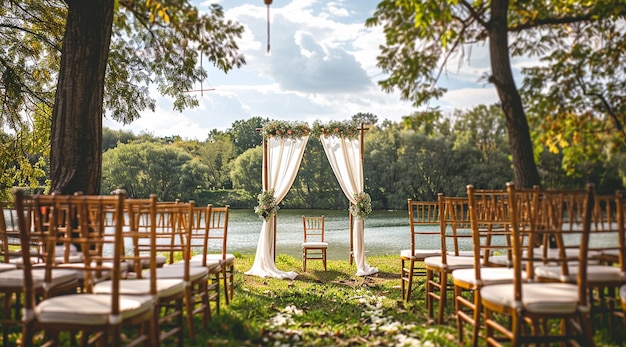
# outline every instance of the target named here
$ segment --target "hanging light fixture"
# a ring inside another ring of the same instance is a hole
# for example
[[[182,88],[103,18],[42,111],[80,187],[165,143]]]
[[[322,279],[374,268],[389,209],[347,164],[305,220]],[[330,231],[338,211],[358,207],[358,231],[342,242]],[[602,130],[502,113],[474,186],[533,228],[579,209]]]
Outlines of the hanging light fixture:
[[[270,49],[270,5],[272,4],[272,0],[264,0],[264,2],[267,6],[267,52],[269,55]]]

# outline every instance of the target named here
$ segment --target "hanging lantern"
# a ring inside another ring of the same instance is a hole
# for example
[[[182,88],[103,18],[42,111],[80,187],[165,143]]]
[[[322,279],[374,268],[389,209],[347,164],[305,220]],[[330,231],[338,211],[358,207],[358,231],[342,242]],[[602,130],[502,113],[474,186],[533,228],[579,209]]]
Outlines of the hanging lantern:
[[[267,52],[269,55],[270,49],[270,5],[272,4],[272,0],[264,0],[264,2],[267,6]]]

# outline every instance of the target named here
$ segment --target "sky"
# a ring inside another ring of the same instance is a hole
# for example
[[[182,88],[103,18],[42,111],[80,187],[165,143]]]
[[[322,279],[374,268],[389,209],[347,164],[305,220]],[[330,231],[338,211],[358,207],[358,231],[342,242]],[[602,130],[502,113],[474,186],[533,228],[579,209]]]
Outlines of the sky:
[[[156,112],[144,111],[141,118],[128,125],[104,118],[104,127],[160,136],[178,135],[185,139],[205,140],[211,130],[227,131],[235,121],[258,117],[287,121],[322,122],[347,120],[357,113],[373,113],[381,121],[385,119],[396,122],[418,110],[410,102],[402,101],[398,93],[386,93],[376,83],[386,76],[376,65],[380,46],[385,43],[381,27],[366,28],[364,22],[375,10],[379,0],[274,0],[270,8],[270,54],[267,53],[267,8],[263,0],[192,0],[200,11],[207,11],[210,3],[219,3],[224,8],[226,18],[237,21],[246,28],[238,45],[247,62],[243,67],[225,73],[204,62],[203,66],[208,69],[208,78],[201,84],[204,89],[215,89],[197,95],[201,106],[181,112],[173,110],[173,99],[152,93],[157,102]],[[478,47],[472,50],[470,62],[464,62],[459,69],[454,62],[440,80],[440,85],[448,89],[446,95],[428,105],[450,113],[455,109],[469,109],[480,104],[490,104],[498,101],[494,87],[480,78],[490,71],[487,47]],[[198,82],[194,89],[201,89]]]

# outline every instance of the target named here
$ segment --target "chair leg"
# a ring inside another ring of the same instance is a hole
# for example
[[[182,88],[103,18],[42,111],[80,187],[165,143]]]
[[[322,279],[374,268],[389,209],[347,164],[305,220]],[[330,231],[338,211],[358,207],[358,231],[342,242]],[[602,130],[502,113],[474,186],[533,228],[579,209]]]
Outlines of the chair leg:
[[[305,249],[304,248],[302,257],[303,267],[303,272],[306,272],[306,268],[307,254],[307,250]]]
[[[193,296],[192,291],[191,284],[188,284],[185,290],[185,297],[184,299],[186,312],[186,316],[188,329],[190,340],[195,343],[196,340],[195,335],[195,331],[193,319],[194,314],[193,313],[194,309]]]
[[[430,269],[426,269],[426,306],[428,314],[429,319],[433,319],[433,302],[432,292],[434,283],[433,282],[434,271]]]
[[[232,301],[234,296],[234,267],[235,269],[234,262],[233,265],[232,263],[227,271],[229,278],[228,289],[229,287],[229,297],[230,301]]]
[[[456,315],[457,332],[459,344],[463,344],[464,338],[464,321],[462,309],[463,309],[463,305],[460,298],[463,291],[461,287],[454,285],[454,303]]]
[[[444,317],[444,310],[446,305],[447,299],[447,272],[444,270],[439,273],[440,282],[439,287],[439,299],[438,316],[437,323],[442,325]]]
[[[408,281],[406,290],[406,294],[403,292],[403,296],[405,296],[405,301],[407,302],[409,301],[412,290],[412,288],[414,272],[415,261],[411,259],[410,263],[409,270],[407,273]],[[403,290],[404,292],[404,280],[403,282]],[[403,263],[403,267],[404,269],[404,265]]]
[[[228,305],[230,304],[230,299],[228,282],[228,278],[227,274],[226,265],[222,266],[221,275],[223,278],[224,295],[225,299],[225,304]]]
[[[480,294],[480,290],[478,289],[473,291],[474,306],[473,309],[473,317],[472,338],[472,346],[478,346],[479,335],[481,327],[481,315],[482,307]]]
[[[327,271],[327,250],[325,249],[324,248],[322,252],[323,254],[323,260],[324,270]]]

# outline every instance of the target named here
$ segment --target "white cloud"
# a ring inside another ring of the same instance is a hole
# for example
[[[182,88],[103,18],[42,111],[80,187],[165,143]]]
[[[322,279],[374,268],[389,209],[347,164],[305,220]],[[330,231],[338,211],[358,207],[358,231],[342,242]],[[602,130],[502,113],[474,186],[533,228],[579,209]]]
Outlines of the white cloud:
[[[410,103],[401,101],[398,93],[386,94],[376,83],[384,77],[376,63],[379,47],[385,41],[381,27],[365,28],[364,22],[375,10],[378,0],[275,0],[270,7],[270,35],[271,53],[267,55],[267,8],[262,0],[220,0],[227,18],[238,21],[245,27],[245,32],[238,44],[248,64],[227,74],[210,67],[203,87],[216,89],[199,97],[200,107],[182,112],[173,111],[171,100],[159,97],[156,113],[145,112],[140,119],[123,128],[137,133],[142,131],[161,136],[179,135],[183,137],[204,140],[211,129],[226,130],[236,121],[256,116],[273,119],[298,120],[310,122],[347,119],[359,112],[372,112],[381,120],[401,121],[401,117],[416,112]],[[442,81],[450,90],[437,104],[445,108],[461,108],[480,103],[490,103],[496,101],[494,88],[479,81],[478,77],[489,71],[488,53],[483,48],[474,48],[471,63],[465,63],[458,71],[453,64],[447,75],[442,76]],[[195,1],[200,10],[205,10],[212,1],[205,2]],[[105,120],[105,127],[122,128],[120,124]]]

